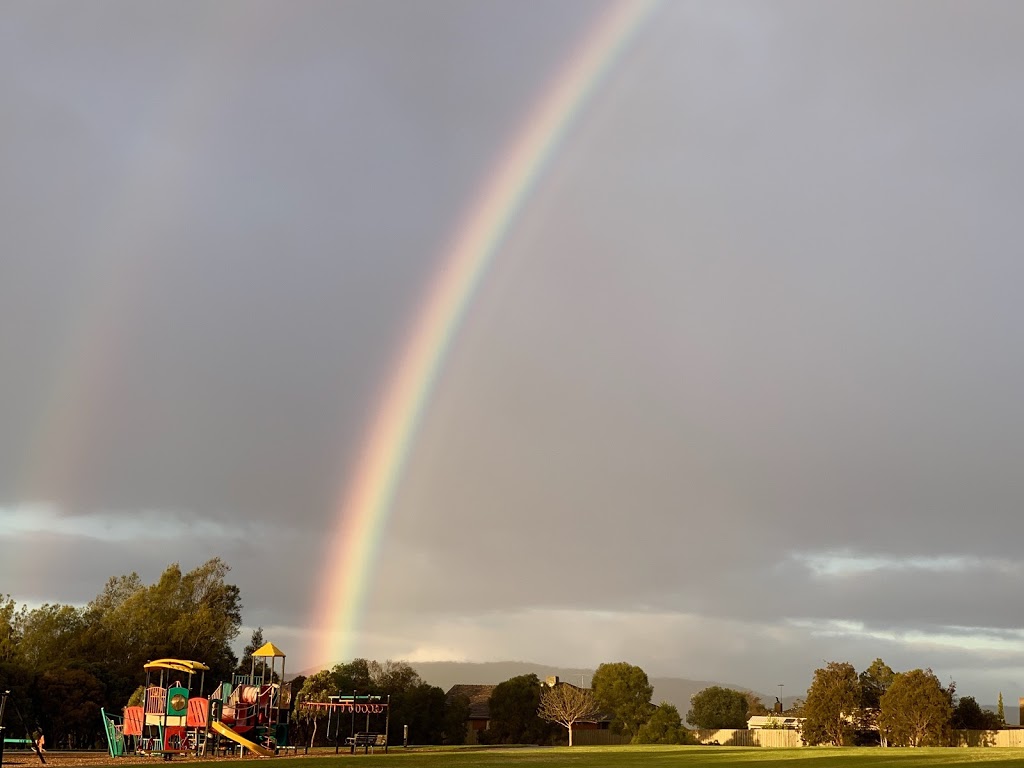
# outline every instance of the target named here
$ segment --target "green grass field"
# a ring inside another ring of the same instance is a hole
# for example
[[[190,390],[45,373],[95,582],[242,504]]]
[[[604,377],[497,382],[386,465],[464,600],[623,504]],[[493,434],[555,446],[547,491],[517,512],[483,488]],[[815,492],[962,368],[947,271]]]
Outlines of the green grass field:
[[[569,766],[573,768],[656,768],[709,766],[713,768],[767,768],[784,765],[792,768],[872,768],[876,766],[894,766],[908,768],[974,764],[988,768],[1020,768],[1024,761],[1024,749],[996,748],[930,748],[920,749],[898,748],[811,748],[787,749],[669,746],[611,746],[607,747],[539,748],[392,748],[388,754],[379,751],[375,754],[312,755],[302,758],[301,768],[342,768],[339,760],[351,766],[353,760],[383,768],[385,764],[400,768],[473,768],[480,765],[489,768],[539,768]],[[188,759],[188,765],[225,768],[228,762],[205,762]],[[273,761],[263,760],[263,765],[270,767]]]

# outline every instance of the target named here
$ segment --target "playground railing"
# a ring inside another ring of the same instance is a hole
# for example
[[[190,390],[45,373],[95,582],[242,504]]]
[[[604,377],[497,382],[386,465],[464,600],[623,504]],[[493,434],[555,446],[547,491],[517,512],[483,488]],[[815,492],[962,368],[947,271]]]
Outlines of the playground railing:
[[[163,714],[166,703],[166,689],[156,686],[152,686],[146,690],[146,707],[145,712],[148,714]]]

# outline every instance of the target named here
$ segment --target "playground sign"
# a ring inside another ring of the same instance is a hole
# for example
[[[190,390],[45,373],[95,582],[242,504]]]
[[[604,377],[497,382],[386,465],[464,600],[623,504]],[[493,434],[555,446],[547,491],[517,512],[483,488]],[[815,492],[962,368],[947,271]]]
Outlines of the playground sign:
[[[335,709],[347,713],[376,714],[384,713],[388,709],[388,704],[381,695],[341,695],[339,696],[330,696],[329,698]]]

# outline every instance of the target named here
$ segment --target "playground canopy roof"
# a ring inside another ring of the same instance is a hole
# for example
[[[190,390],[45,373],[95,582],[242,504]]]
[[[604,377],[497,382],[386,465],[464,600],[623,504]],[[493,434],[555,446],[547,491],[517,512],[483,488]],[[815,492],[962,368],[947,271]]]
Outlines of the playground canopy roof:
[[[197,661],[173,659],[166,658],[151,661],[144,665],[145,670],[154,669],[167,669],[182,672],[189,674],[193,674],[199,671],[205,671],[209,670],[209,666]]]
[[[283,658],[287,655],[271,642],[268,642],[252,653],[252,657],[264,657]]]

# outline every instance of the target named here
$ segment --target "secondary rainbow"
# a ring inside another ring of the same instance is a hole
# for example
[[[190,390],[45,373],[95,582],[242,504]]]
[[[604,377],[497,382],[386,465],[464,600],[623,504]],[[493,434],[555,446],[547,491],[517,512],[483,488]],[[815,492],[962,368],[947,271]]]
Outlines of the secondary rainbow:
[[[609,6],[597,19],[576,50],[540,98],[461,221],[413,323],[369,428],[356,469],[348,478],[339,503],[337,525],[331,538],[321,584],[312,609],[311,645],[306,656],[312,662],[330,664],[350,659],[379,539],[389,517],[395,490],[400,480],[424,410],[452,339],[488,266],[574,120],[655,6],[654,0],[622,0]]]
[[[104,168],[110,183],[92,190],[99,213],[76,233],[76,258],[84,266],[64,309],[65,321],[49,355],[56,372],[47,383],[18,468],[16,495],[25,501],[0,511],[0,516],[32,517],[37,509],[62,510],[77,499],[90,480],[92,443],[109,427],[101,421],[105,402],[124,373],[126,344],[152,280],[158,275],[151,247],[188,216],[193,184],[206,182],[194,173],[216,149],[207,140],[211,125],[223,123],[223,104],[249,67],[252,58],[278,31],[287,11],[272,5],[248,8],[243,24],[229,8],[214,3],[194,5],[196,37],[183,39],[166,80],[147,84],[148,98],[130,108],[135,128],[119,127],[117,161]],[[32,548],[26,548],[0,560],[0,583],[31,583],[37,570],[54,567],[51,559]],[[170,152],[154,151],[154,147],[171,148]],[[192,158],[192,163],[181,163],[180,157]]]

